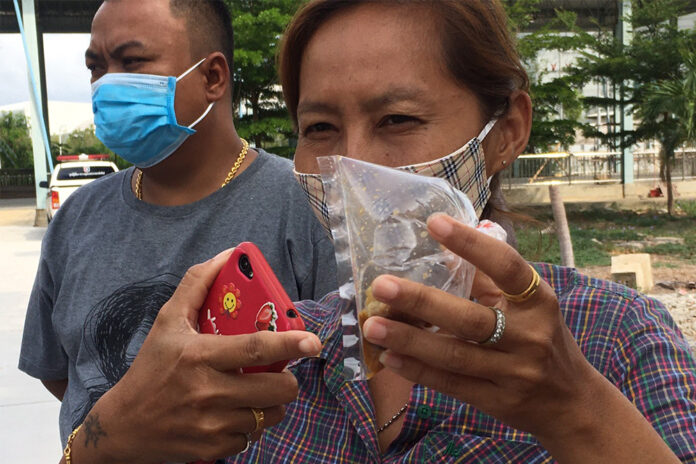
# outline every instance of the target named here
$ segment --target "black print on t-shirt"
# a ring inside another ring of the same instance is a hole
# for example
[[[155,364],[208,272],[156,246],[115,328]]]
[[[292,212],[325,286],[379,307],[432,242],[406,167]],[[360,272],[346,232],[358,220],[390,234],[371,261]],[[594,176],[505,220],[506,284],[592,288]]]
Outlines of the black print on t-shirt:
[[[174,292],[181,278],[173,274],[163,274],[144,281],[123,286],[93,306],[88,313],[83,330],[83,346],[88,357],[84,361],[90,362],[96,370],[94,378],[86,379],[84,383],[88,391],[89,401],[83,407],[76,409],[73,419],[73,428],[77,427],[84,419],[98,399],[118,382],[128,370],[162,306],[168,301]]]

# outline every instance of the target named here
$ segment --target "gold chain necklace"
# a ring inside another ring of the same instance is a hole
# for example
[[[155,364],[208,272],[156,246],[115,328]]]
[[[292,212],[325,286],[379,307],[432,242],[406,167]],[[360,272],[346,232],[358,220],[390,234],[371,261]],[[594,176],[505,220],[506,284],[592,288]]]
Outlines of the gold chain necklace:
[[[248,152],[249,146],[248,142],[242,138],[242,149],[224,181],[221,185],[220,188],[224,187],[232,181],[243,162]],[[135,195],[137,199],[142,201],[142,187],[143,171],[139,168],[135,184]]]

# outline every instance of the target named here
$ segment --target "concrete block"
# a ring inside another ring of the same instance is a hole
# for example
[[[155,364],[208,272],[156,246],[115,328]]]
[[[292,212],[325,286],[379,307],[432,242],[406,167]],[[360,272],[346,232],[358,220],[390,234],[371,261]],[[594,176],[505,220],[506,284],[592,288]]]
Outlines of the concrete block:
[[[612,273],[611,276],[612,281],[621,284],[630,288],[637,289],[637,280],[635,272],[619,272],[617,273]]]
[[[623,275],[631,272],[635,274],[635,288],[642,292],[649,292],[652,288],[654,284],[652,274],[650,254],[644,253],[638,253],[636,254],[628,254],[613,256],[611,260],[611,270],[612,278],[616,273],[617,277],[614,281],[620,282],[617,279],[626,279],[630,277]]]
[[[47,227],[48,223],[48,221],[47,214],[45,209],[36,209],[35,215],[34,226],[37,227]]]

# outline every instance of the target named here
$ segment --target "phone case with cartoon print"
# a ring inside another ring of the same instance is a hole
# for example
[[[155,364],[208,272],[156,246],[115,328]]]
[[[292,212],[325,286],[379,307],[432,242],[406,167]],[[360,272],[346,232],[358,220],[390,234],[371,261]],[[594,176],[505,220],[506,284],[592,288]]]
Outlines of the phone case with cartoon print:
[[[214,282],[204,304],[199,311],[199,331],[203,333],[225,335],[247,334],[262,331],[280,332],[290,330],[305,330],[304,324],[294,306],[259,249],[252,242],[243,242],[236,247]],[[271,365],[242,368],[243,373],[266,372],[281,372],[289,361],[281,361]]]

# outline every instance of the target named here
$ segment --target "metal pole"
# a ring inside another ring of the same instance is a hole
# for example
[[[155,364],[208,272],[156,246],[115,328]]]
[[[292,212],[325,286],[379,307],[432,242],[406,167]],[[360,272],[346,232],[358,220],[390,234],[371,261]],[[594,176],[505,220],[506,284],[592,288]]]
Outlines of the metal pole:
[[[623,184],[634,184],[634,162],[632,148],[625,143],[625,138],[624,134],[634,129],[632,111],[628,110],[624,98],[624,88],[633,86],[631,81],[620,83],[620,95],[621,139],[620,147],[621,155],[621,171]],[[618,11],[617,38],[624,47],[632,43],[633,34],[631,22],[632,14],[632,7],[631,0],[618,0]]]
[[[46,224],[46,190],[38,186],[40,182],[47,179],[47,162],[51,172],[53,167],[50,151],[50,143],[44,122],[43,107],[42,103],[45,97],[41,92],[40,77],[33,71],[40,69],[39,62],[39,39],[34,0],[22,0],[22,8],[21,17],[18,1],[14,0],[14,5],[18,23],[23,42],[29,77],[30,96],[31,100],[30,111],[32,148],[33,146],[36,202],[35,226]]]
[[[568,155],[568,183],[571,184],[572,184],[572,153],[569,152]]]

